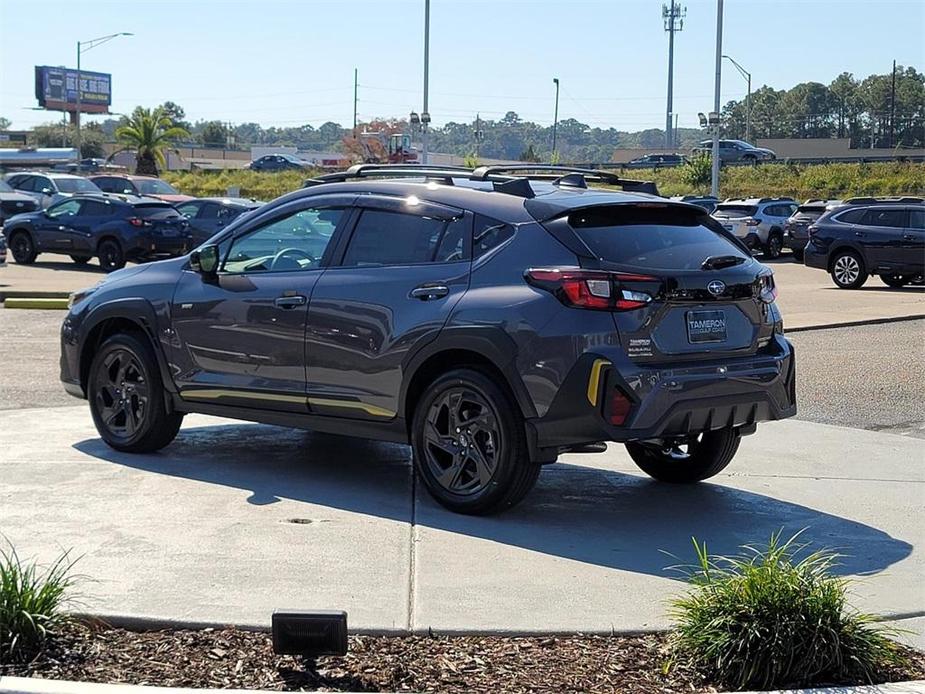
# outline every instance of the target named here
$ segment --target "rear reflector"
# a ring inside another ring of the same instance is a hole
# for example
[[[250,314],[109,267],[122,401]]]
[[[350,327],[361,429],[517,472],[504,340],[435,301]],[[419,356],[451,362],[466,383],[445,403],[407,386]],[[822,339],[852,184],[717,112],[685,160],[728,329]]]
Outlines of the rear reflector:
[[[609,420],[612,425],[621,426],[623,425],[632,407],[632,403],[626,395],[620,390],[615,388],[612,393],[610,401]]]
[[[653,296],[660,290],[661,280],[655,276],[564,268],[535,268],[527,270],[525,276],[528,283],[552,293],[567,306],[596,310],[625,311],[641,308],[653,300]],[[646,286],[629,288],[624,285],[628,284],[642,283]]]

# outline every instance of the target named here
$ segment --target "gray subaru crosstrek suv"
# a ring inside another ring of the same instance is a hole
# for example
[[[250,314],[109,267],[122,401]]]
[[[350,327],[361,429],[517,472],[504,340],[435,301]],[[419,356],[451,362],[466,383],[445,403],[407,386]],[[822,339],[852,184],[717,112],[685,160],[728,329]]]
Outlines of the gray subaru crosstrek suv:
[[[62,329],[61,377],[66,391],[87,400],[100,437],[119,451],[152,452],[172,442],[186,413],[194,412],[411,444],[417,476],[437,501],[456,512],[482,514],[510,508],[528,494],[543,466],[574,447],[601,441],[622,442],[642,471],[664,482],[690,483],[716,475],[733,459],[742,436],[754,432],[758,422],[789,417],[796,412],[794,353],[784,334],[772,272],[701,208],[648,194],[655,186],[621,179],[610,173],[538,165],[468,169],[364,165],[323,177],[236,220],[188,256],[114,272],[97,286],[76,294]]]

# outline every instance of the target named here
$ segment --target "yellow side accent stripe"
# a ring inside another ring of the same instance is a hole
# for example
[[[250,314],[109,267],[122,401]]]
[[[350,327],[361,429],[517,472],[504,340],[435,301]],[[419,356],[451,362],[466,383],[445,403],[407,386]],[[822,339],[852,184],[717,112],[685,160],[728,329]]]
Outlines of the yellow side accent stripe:
[[[354,401],[341,400],[311,397],[308,400],[309,404],[314,405],[355,409],[359,409],[372,416],[391,418],[395,416],[396,413],[387,409],[365,403]]]
[[[598,397],[599,393],[601,372],[604,367],[612,364],[608,359],[596,359],[593,363],[590,372],[587,393],[588,400],[592,406],[596,407],[598,402]]]

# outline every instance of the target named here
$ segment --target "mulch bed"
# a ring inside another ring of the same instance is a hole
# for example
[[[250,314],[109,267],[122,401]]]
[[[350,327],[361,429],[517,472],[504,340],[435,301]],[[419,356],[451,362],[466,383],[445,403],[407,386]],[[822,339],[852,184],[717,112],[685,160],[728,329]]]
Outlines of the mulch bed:
[[[133,632],[120,629],[74,625],[55,637],[44,652],[29,664],[0,665],[0,675],[182,687],[284,690],[467,692],[615,692],[654,693],[718,691],[697,673],[683,666],[667,667],[666,638],[662,635],[620,636],[559,636],[535,637],[465,636],[350,637],[348,656],[319,658],[316,663],[273,653],[269,634],[227,629]],[[883,682],[925,677],[925,655],[911,651],[912,671],[884,673]]]

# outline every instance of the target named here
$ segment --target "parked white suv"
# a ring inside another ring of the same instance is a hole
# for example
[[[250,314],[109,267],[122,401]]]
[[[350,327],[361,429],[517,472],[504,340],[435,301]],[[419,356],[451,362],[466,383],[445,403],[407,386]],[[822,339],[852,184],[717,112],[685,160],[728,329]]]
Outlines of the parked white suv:
[[[34,199],[40,208],[46,208],[55,203],[59,202],[77,194],[97,194],[102,195],[103,191],[91,181],[78,175],[47,172],[17,172],[6,176],[6,183],[18,192],[22,193]]]
[[[797,202],[790,197],[773,198],[729,199],[717,205],[712,215],[726,230],[731,232],[743,241],[751,250],[761,252],[768,258],[779,258],[783,245],[783,234],[784,226],[788,219],[798,207]]]

